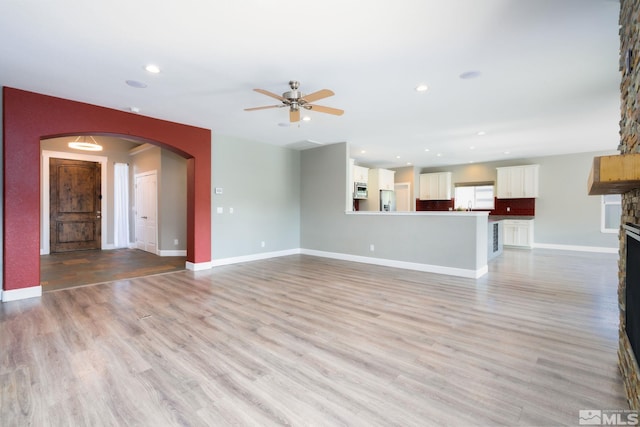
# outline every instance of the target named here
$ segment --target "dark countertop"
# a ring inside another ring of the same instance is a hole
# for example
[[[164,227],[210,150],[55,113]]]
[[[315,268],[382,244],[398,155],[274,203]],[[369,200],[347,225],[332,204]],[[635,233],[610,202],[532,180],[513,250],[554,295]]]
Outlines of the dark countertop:
[[[532,220],[536,217],[532,216],[528,216],[510,215],[489,215],[489,218],[488,216],[489,221],[511,220]]]

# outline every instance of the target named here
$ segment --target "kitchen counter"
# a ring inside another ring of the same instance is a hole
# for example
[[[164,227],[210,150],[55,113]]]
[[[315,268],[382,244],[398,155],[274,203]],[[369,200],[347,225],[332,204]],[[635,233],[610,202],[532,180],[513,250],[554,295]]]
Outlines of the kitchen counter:
[[[489,221],[511,220],[532,220],[536,217],[532,216],[531,216],[509,215],[489,215]]]
[[[394,216],[439,216],[462,217],[464,216],[469,217],[488,217],[488,211],[390,211],[346,211],[345,213],[349,215],[371,215]]]

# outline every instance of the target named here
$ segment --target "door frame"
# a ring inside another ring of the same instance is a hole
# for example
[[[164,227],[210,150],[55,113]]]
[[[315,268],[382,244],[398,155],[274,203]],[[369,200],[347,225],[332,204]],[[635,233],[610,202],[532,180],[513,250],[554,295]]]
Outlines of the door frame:
[[[158,196],[159,192],[158,181],[158,170],[150,170],[143,172],[134,174],[134,181],[133,185],[134,191],[134,205],[135,209],[134,222],[134,242],[136,248],[138,249],[137,230],[138,206],[139,206],[138,202],[137,181],[139,177],[148,176],[155,176],[156,178],[155,207],[154,205],[155,213],[155,252],[148,251],[145,249],[141,249],[147,252],[159,255],[159,244],[158,240],[159,232],[159,220],[158,216],[159,212],[158,205]]]
[[[107,174],[108,157],[87,154],[67,152],[61,152],[46,150],[41,150],[41,157],[42,161],[41,168],[41,222],[40,245],[40,255],[50,254],[50,220],[49,216],[50,204],[49,181],[49,162],[50,158],[87,161],[101,163],[101,232],[103,237],[101,240],[101,249],[107,249],[105,244],[107,233],[108,212],[104,207],[108,206],[107,199],[107,189],[108,191]]]
[[[412,203],[411,190],[411,183],[409,182],[397,182],[399,183],[394,183],[394,191],[395,191],[397,187],[406,188],[407,190],[407,206],[409,207],[409,211],[415,211],[415,205],[414,207]],[[396,208],[397,206],[397,197],[396,199]]]

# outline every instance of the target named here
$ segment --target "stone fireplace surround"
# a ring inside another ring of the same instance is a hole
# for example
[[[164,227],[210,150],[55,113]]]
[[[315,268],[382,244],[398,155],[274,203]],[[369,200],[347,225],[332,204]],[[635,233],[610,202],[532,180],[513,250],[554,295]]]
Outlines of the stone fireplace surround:
[[[640,153],[640,141],[638,141],[640,126],[640,30],[638,24],[638,16],[640,16],[640,0],[620,0],[620,55],[619,68],[621,72],[621,101],[620,144],[618,148],[620,154]],[[629,404],[632,409],[640,410],[640,384],[639,380],[640,370],[626,334],[625,324],[626,304],[625,298],[626,284],[626,233],[622,227],[619,234],[620,245],[619,254],[619,278],[618,295],[620,311],[619,344],[618,352],[620,369],[622,374]],[[622,194],[622,212],[621,223],[640,224],[640,187]]]

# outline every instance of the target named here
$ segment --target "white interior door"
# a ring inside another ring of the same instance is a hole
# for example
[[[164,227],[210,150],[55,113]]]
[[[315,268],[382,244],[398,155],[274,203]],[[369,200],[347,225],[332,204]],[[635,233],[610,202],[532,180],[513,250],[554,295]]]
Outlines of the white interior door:
[[[396,183],[394,187],[396,198],[396,211],[411,211],[411,202],[410,187],[410,183]]]
[[[157,173],[155,171],[135,175],[135,224],[136,248],[156,254],[157,253]]]

